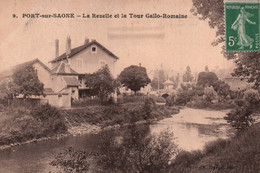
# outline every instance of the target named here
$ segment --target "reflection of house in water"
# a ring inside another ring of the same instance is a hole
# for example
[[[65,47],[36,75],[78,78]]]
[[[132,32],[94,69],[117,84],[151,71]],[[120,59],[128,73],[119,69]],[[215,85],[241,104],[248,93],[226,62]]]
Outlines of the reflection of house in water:
[[[252,83],[248,83],[246,78],[232,77],[226,77],[228,78],[224,78],[223,81],[229,85],[231,90],[237,91],[235,90],[241,90],[251,88],[253,84]]]
[[[89,41],[89,39],[86,39],[84,44],[78,47],[71,49],[71,40],[68,36],[66,47],[66,52],[59,56],[59,42],[60,41],[56,40],[55,50],[56,54],[56,58],[51,61],[50,62],[52,66],[52,70],[47,67],[44,63],[37,59],[15,66],[9,70],[4,72],[0,75],[1,80],[5,78],[11,78],[15,70],[22,70],[28,67],[32,66],[36,69],[39,80],[44,84],[44,93],[46,96],[41,99],[46,99],[51,106],[62,107],[71,107],[71,100],[77,100],[84,97],[88,95],[90,89],[86,87],[85,82],[83,78],[86,73],[92,73],[96,71],[107,64],[113,76],[115,73],[115,64],[118,59],[119,58],[95,40]]]

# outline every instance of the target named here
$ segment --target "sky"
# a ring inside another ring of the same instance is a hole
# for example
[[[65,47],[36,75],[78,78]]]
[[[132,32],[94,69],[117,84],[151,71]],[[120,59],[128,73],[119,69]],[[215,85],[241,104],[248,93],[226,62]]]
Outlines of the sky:
[[[213,47],[211,44],[215,37],[215,30],[210,28],[207,21],[202,21],[190,13],[192,2],[191,0],[104,0],[33,0],[25,0],[21,1],[15,0],[1,0],[0,17],[2,25],[0,29],[0,69],[3,70],[11,66],[30,60],[37,58],[48,65],[48,62],[54,58],[55,54],[55,39],[59,39],[60,50],[60,54],[65,53],[66,41],[68,35],[71,39],[72,48],[82,45],[86,37],[87,38],[96,40],[120,58],[117,64],[117,73],[130,65],[137,65],[140,63],[150,72],[162,66],[166,69],[176,72],[185,70],[188,65],[191,67],[192,72],[202,72],[207,64],[211,70],[216,67],[223,68],[229,68],[234,64],[226,60],[221,53],[221,46]],[[127,18],[106,18],[101,19],[85,18],[64,19],[22,18],[22,14],[32,14],[34,13],[48,14],[57,13],[74,13],[75,15],[90,14],[121,14],[127,14]],[[187,15],[187,19],[171,19],[145,18],[146,13],[153,14],[180,14]],[[143,18],[130,18],[129,13],[140,14],[144,15]],[[13,14],[17,14],[18,18],[13,18]]]

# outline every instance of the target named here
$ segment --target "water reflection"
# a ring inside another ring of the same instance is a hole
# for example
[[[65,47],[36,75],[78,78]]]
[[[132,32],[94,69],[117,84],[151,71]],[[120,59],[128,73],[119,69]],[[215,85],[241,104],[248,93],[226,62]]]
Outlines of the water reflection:
[[[151,126],[151,133],[157,133],[166,129],[173,131],[175,137],[176,137],[175,141],[179,146],[180,148],[188,151],[200,149],[204,149],[203,148],[207,142],[213,141],[219,138],[225,138],[229,137],[232,133],[230,128],[226,121],[223,118],[229,110],[223,111],[217,111],[205,110],[186,108],[182,110],[181,109],[180,113],[169,118],[162,120],[155,124]]]

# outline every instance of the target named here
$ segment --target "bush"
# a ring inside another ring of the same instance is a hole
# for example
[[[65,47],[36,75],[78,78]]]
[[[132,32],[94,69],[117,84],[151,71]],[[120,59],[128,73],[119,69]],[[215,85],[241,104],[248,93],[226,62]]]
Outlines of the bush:
[[[204,93],[203,98],[206,102],[207,103],[211,103],[212,101],[213,100],[217,98],[217,94],[213,87],[211,86],[212,87],[207,87],[204,89]]]
[[[177,97],[175,95],[171,95],[167,97],[166,102],[166,106],[174,106],[176,103],[175,98]]]
[[[65,173],[70,173],[74,172],[79,173],[87,172],[89,169],[89,163],[87,162],[87,158],[88,154],[84,151],[78,150],[71,147],[69,147],[63,152],[58,154],[55,158],[50,164],[53,166],[59,167],[62,168]]]

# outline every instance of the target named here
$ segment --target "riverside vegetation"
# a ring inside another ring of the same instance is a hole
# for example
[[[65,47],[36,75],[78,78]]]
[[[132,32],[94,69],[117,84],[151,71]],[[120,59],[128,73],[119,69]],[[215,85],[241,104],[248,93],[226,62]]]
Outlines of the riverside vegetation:
[[[145,102],[132,103],[128,103],[116,105],[102,106],[103,105],[95,106],[90,106],[82,108],[77,108],[69,110],[62,110],[52,107],[49,105],[43,105],[29,109],[24,107],[11,108],[2,106],[0,112],[0,145],[10,145],[22,143],[30,140],[34,140],[47,137],[53,137],[68,134],[68,129],[75,126],[78,126],[85,123],[92,125],[96,125],[102,128],[109,126],[126,124],[132,122],[147,120],[157,120],[169,117],[173,114],[178,113],[178,109],[173,107],[157,106],[151,98],[147,98]]]

